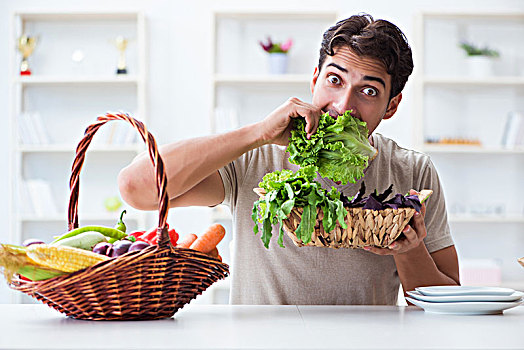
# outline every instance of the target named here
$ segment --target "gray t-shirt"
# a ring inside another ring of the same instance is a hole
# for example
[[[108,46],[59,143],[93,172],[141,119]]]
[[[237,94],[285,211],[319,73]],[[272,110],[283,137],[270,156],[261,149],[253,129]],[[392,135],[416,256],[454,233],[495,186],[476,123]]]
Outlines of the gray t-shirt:
[[[254,224],[251,217],[253,204],[259,197],[253,191],[266,173],[284,169],[298,170],[298,166],[289,163],[285,146],[267,145],[248,152],[219,170],[225,189],[225,198],[223,203],[229,206],[233,215],[233,230],[230,304],[373,304],[396,305],[400,282],[393,256],[380,256],[361,249],[338,249],[318,247],[296,247],[285,233],[284,240],[285,249],[277,244],[278,230],[273,226],[273,236],[268,249],[264,247],[259,234],[255,235],[253,231]],[[400,147],[393,141],[379,134],[373,134],[373,142],[379,153],[365,171],[365,176],[354,184],[338,186],[329,179],[317,178],[324,188],[329,189],[334,186],[347,196],[354,196],[360,187],[361,181],[365,181],[367,194],[376,188],[380,193],[393,183],[393,193],[406,193],[411,190],[433,189],[433,195],[428,199],[425,219],[427,234],[424,243],[430,253],[453,245],[448,225],[443,192],[435,168],[427,155]]]

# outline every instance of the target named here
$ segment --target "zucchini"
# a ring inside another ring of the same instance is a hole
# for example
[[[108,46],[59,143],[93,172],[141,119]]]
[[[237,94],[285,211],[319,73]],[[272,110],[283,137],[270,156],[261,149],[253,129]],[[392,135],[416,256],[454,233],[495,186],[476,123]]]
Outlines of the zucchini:
[[[107,242],[107,238],[99,232],[93,231],[87,231],[74,236],[57,241],[51,244],[57,246],[67,246],[92,251],[93,247],[97,244],[103,242]]]

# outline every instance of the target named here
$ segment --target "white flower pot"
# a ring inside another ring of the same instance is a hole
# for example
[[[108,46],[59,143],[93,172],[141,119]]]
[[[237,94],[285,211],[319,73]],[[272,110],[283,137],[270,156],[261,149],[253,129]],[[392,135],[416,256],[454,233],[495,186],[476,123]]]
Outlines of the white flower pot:
[[[470,76],[479,78],[484,77],[491,76],[493,73],[493,59],[489,57],[485,56],[469,56],[466,61],[468,65],[468,69]]]
[[[273,53],[269,54],[269,73],[272,74],[285,74],[287,71],[288,56],[284,53]]]

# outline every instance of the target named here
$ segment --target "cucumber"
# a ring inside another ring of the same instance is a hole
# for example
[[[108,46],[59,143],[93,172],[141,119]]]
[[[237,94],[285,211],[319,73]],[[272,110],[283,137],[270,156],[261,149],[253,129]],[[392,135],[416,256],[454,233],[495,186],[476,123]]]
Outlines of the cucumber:
[[[102,234],[98,232],[94,231],[86,231],[75,236],[69,237],[53,243],[50,245],[61,246],[68,246],[82,249],[92,251],[93,247],[97,244],[101,242],[107,242],[107,238]]]

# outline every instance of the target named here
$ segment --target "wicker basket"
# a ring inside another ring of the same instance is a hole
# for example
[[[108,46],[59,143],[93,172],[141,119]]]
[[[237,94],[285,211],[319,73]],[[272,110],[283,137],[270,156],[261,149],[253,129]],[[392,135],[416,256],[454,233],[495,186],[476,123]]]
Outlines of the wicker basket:
[[[78,228],[78,209],[79,175],[84,161],[87,148],[97,130],[108,121],[119,120],[131,123],[137,129],[145,143],[155,168],[159,200],[158,245],[150,246],[143,250],[129,252],[119,257],[102,262],[74,273],[36,282],[25,281],[15,276],[11,284],[12,288],[25,293],[62,313],[73,318],[91,320],[145,320],[172,317],[176,312],[216,281],[229,275],[228,266],[217,259],[191,249],[174,248],[170,243],[166,223],[168,209],[167,180],[162,159],[159,154],[155,140],[142,123],[124,114],[108,114],[98,117],[97,121],[86,129],[85,135],[78,145],[70,179],[70,187],[71,191],[68,210],[68,229]]]
[[[301,221],[303,208],[298,207],[294,207],[287,219],[283,220],[283,227],[285,232],[292,240],[296,246],[311,246],[335,248],[358,248],[366,246],[386,247],[399,237],[405,227],[415,213],[415,209],[409,208],[376,210],[357,208],[346,208],[348,213],[344,220],[347,225],[346,229],[342,228],[337,220],[335,229],[330,232],[325,232],[322,222],[323,216],[323,212],[321,208],[317,207],[317,217],[315,227],[310,242],[306,245],[296,236],[295,232]],[[254,192],[258,194],[263,199],[266,191],[261,188],[255,188]],[[430,195],[432,191],[426,190],[425,196]]]

